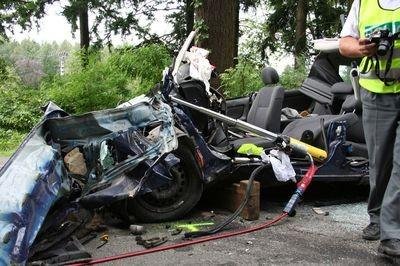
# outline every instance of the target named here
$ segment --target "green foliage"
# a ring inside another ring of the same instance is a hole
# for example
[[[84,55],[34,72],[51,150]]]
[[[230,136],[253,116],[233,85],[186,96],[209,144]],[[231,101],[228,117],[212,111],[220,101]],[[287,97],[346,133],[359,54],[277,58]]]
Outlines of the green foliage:
[[[118,104],[140,94],[146,93],[157,83],[162,79],[161,73],[163,69],[171,63],[170,57],[166,48],[158,45],[151,45],[138,48],[125,48],[109,53],[101,52],[92,54],[89,58],[89,64],[84,68],[80,67],[80,57],[76,55],[76,59],[73,63],[74,67],[64,76],[60,76],[49,82],[45,82],[42,87],[42,91],[48,91],[50,99],[58,104],[68,112],[73,113],[78,113],[114,107]]]
[[[59,73],[60,57],[61,52],[67,54],[72,52],[74,48],[71,44],[65,42],[61,44],[54,43],[48,43],[40,44],[31,40],[24,40],[21,42],[6,42],[0,45],[0,58],[5,61],[9,65],[13,65],[15,68],[24,86],[38,87],[43,78],[50,79]]]
[[[47,91],[48,91],[50,99],[58,104],[69,113],[82,113],[84,112],[113,107],[129,95],[129,92],[126,87],[127,85],[127,76],[120,72],[116,72],[115,66],[108,65],[102,61],[94,63],[90,63],[88,67],[79,72],[70,73],[64,76],[57,77],[52,81],[48,83],[44,83],[42,88]]]
[[[7,62],[2,58],[0,56],[0,82],[4,82],[7,78],[8,72],[7,70],[8,66]]]
[[[339,18],[341,14],[347,14],[350,8],[352,1],[346,0],[321,0],[317,1],[309,1],[309,7],[315,15],[315,17],[308,21],[308,26],[314,39],[318,38],[327,37],[333,37],[338,35],[342,27],[341,23]]]
[[[37,123],[41,115],[39,107],[43,105],[46,101],[44,96],[40,90],[29,88],[22,85],[20,80],[10,67],[8,67],[6,76],[0,82],[0,105],[0,129],[8,129],[20,131],[27,131]]]
[[[220,75],[225,94],[227,98],[238,97],[249,94],[252,92],[258,91],[264,86],[260,76],[260,68],[254,62],[244,58],[240,58],[238,63],[235,68],[230,68],[224,73]],[[283,86],[286,89],[292,89],[299,88],[300,86],[307,76],[309,71],[307,60],[305,60],[305,64],[297,68],[291,66],[287,66],[281,75],[279,84]]]
[[[27,134],[18,131],[12,130],[7,130],[0,128],[0,156],[10,156],[20,144],[25,136]]]
[[[260,0],[258,4],[257,11],[253,17],[249,16],[240,23],[241,44],[240,45],[240,55],[248,58],[250,57],[258,62],[268,60],[269,54],[294,53],[296,47],[300,48],[305,44],[305,49],[300,52],[309,55],[311,40],[326,37],[336,37],[340,31],[341,27],[339,18],[340,14],[346,14],[351,2],[346,0],[325,1],[321,0],[315,1],[305,1],[306,29],[305,36],[296,36],[296,9],[299,1],[290,0],[286,1],[270,0]],[[299,43],[307,40],[307,44]]]
[[[40,26],[40,19],[46,15],[47,8],[52,5],[57,4],[62,8],[61,14],[64,16],[71,26],[72,33],[78,30],[79,15],[83,13],[89,14],[91,18],[90,36],[96,45],[106,44],[111,45],[112,34],[126,36],[135,33],[141,40],[157,39],[156,34],[151,33],[150,29],[151,23],[143,23],[144,20],[153,21],[159,12],[176,10],[177,0],[78,0],[70,0],[66,1],[56,0],[24,1],[4,0],[0,2],[0,36],[11,35],[17,25],[21,27],[25,30],[31,29],[33,24]]]
[[[142,47],[134,48],[126,47],[119,49],[110,56],[109,60],[109,64],[114,65],[122,72],[127,74],[130,79],[139,79],[140,81],[138,88],[133,88],[132,92],[134,96],[147,93],[155,84],[160,82],[162,78],[162,71],[172,63],[171,56],[168,49],[164,45],[150,44]]]
[[[263,65],[268,57],[266,53],[267,46],[266,41],[268,38],[266,34],[267,30],[267,24],[262,22],[258,21],[259,18],[255,19],[251,18],[248,18],[241,21],[240,26],[240,34],[243,36],[240,38],[239,51],[239,56],[248,60],[252,61],[256,64]]]
[[[197,31],[198,32],[196,36],[195,41],[197,43],[199,43],[209,38],[209,34],[208,33],[209,29],[203,18],[197,17],[195,21],[194,22],[194,27]]]
[[[165,20],[168,24],[172,25],[172,31],[169,35],[164,38],[164,42],[167,43],[170,50],[175,51],[179,50],[180,47],[189,33],[189,32],[193,30],[194,18],[194,2],[190,2],[193,0],[177,0],[177,10],[174,12],[170,12],[166,15]]]
[[[252,62],[245,59],[241,58],[235,68],[227,69],[224,74],[223,72],[220,76],[224,90],[225,95],[230,98],[242,96],[258,90],[263,86],[260,75],[260,70],[258,66]]]
[[[24,30],[30,30],[34,24],[40,26],[40,19],[46,15],[46,10],[52,5],[59,5],[62,9],[61,13],[71,25],[71,32],[78,30],[79,15],[83,13],[88,13],[91,18],[90,37],[94,44],[98,46],[105,44],[110,47],[113,35],[118,35],[125,36],[134,34],[145,43],[156,42],[162,42],[167,45],[172,51],[182,43],[188,34],[186,25],[194,25],[194,18],[193,11],[202,5],[203,0],[92,0],[70,0],[66,1],[56,0],[22,1],[3,0],[0,4],[0,26],[0,36],[11,35],[18,24]],[[157,27],[156,23],[160,23],[159,16],[166,16],[166,21],[172,24],[172,31],[167,33],[159,34],[155,34],[152,25]],[[255,7],[259,4],[261,0],[234,0],[240,3],[241,8],[244,10]],[[198,24],[206,35],[206,29],[199,21]]]
[[[284,70],[280,76],[280,81],[279,83],[286,89],[292,89],[299,88],[302,83],[306,78],[308,74],[308,70],[306,66],[307,65],[302,65],[301,67],[295,68],[291,66],[287,66]]]
[[[39,90],[20,87],[15,87],[17,88],[11,90],[7,88],[0,88],[0,96],[2,100],[0,104],[0,127],[24,131],[29,129],[33,126],[38,122],[41,115],[40,108],[46,101],[42,99],[44,98]]]
[[[42,115],[40,107],[50,100],[54,101],[68,112],[75,114],[89,111],[115,107],[118,103],[128,100],[137,95],[145,93],[161,80],[163,69],[171,63],[171,58],[167,49],[160,45],[149,45],[136,48],[126,47],[109,52],[103,50],[90,55],[88,67],[82,68],[80,54],[76,54],[67,66],[66,76],[54,75],[53,79],[45,79],[38,88],[25,86],[20,76],[10,63],[0,57],[0,153],[9,153],[17,147],[25,133],[29,131],[40,119]]]

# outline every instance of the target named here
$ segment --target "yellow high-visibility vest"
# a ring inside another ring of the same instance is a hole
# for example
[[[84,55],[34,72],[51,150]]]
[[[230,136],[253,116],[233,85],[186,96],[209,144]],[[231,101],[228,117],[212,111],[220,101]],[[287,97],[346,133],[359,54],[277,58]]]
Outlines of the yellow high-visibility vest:
[[[400,8],[392,10],[383,9],[379,4],[379,0],[360,0],[359,22],[358,26],[361,38],[369,38],[371,34],[379,30],[383,30],[388,29],[393,34],[400,31]],[[372,92],[379,93],[400,93],[400,41],[396,40],[394,46],[391,68],[385,77],[392,79],[397,79],[398,81],[388,85],[381,81],[376,74],[375,69],[376,60],[369,60],[365,57],[362,61],[360,67],[361,70],[365,69],[370,70],[366,73],[362,73],[360,76],[360,85],[364,88]],[[390,52],[390,49],[386,56],[382,57],[378,57],[379,61],[380,76],[383,77]]]

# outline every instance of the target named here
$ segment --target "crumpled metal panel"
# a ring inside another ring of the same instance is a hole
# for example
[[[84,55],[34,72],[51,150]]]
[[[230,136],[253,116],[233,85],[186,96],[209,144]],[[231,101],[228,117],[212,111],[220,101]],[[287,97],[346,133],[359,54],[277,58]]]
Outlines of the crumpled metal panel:
[[[219,173],[231,169],[232,162],[231,158],[221,153],[211,150],[208,145],[198,131],[191,120],[181,108],[175,107],[174,109],[176,114],[179,118],[188,135],[192,137],[196,143],[203,157],[205,165],[202,170],[205,178],[206,183],[210,183],[216,179]]]
[[[107,204],[113,202],[127,198],[129,194],[136,189],[139,183],[137,180],[124,175],[122,175],[112,180],[110,186],[98,191],[89,194],[81,198],[79,202],[83,206],[90,209],[99,207]]]
[[[177,148],[178,144],[173,124],[173,117],[169,106],[155,99],[142,98],[132,106],[88,113],[83,115],[44,119],[41,123],[34,128],[17,151],[0,171],[0,264],[25,263],[28,257],[29,249],[41,227],[45,218],[51,207],[58,198],[66,194],[69,188],[69,179],[60,154],[59,144],[75,146],[88,144],[93,145],[100,145],[102,141],[118,136],[122,132],[138,130],[155,123],[161,124],[160,135],[155,142],[147,143],[147,149],[129,162],[131,166],[148,159],[154,159]],[[114,170],[109,168],[108,173],[96,178],[99,183],[110,182],[121,177],[124,169],[121,165]],[[125,186],[117,186],[114,192],[120,195],[128,191],[132,191],[134,183],[130,183],[129,189]],[[115,180],[116,185],[121,183]]]
[[[63,178],[65,171],[63,165],[60,160],[57,150],[46,144],[41,135],[42,129],[42,125],[39,126],[33,130],[26,140],[24,144],[10,160],[11,162],[4,167],[0,173],[0,264],[9,265],[11,262],[16,263],[23,263],[26,259],[28,255],[28,249],[33,242],[48,211],[58,196],[62,186],[69,187]]]

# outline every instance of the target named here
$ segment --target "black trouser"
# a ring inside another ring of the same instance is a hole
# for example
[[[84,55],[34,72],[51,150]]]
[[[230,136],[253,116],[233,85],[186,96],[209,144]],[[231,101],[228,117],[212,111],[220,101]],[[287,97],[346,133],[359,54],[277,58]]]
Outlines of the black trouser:
[[[370,194],[368,204],[368,213],[370,217],[370,222],[375,223],[379,223],[381,228],[381,240],[390,239],[400,239],[400,125],[400,93],[396,94],[377,94],[362,90],[361,96],[363,104],[363,124],[369,157],[370,167]]]

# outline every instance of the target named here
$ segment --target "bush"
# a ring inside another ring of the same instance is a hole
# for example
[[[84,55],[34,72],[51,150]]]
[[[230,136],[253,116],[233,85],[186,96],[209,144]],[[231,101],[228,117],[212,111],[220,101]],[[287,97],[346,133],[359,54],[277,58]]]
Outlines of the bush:
[[[6,72],[6,74],[0,82],[0,129],[7,129],[21,131],[27,131],[35,125],[39,120],[41,115],[40,108],[46,101],[44,94],[40,90],[24,87],[18,77],[12,69],[8,67]]]
[[[89,59],[89,63],[84,69],[80,65],[80,56],[77,55],[70,72],[64,76],[56,77],[53,81],[43,83],[42,90],[49,92],[49,98],[58,104],[68,112],[73,113],[78,113],[114,107],[118,104],[140,94],[146,93],[157,83],[162,79],[162,70],[171,63],[170,57],[166,48],[158,45],[150,45],[134,49],[130,48],[124,48],[108,54],[104,53],[100,53],[92,54]]]
[[[303,62],[300,66],[296,68],[291,66],[287,66],[284,70],[280,76],[280,81],[279,83],[286,89],[292,89],[299,88],[305,79],[306,79],[309,72],[309,60],[305,57],[303,57],[299,59],[302,63]]]
[[[4,59],[0,57],[0,84],[4,82],[6,79],[7,81],[8,73],[8,67],[9,67],[7,63]]]
[[[225,73],[220,75],[224,89],[224,92],[227,97],[237,97],[249,94],[250,93],[259,90],[263,85],[260,75],[260,69],[255,64],[244,59],[240,59],[238,63],[235,68],[226,69]]]
[[[165,47],[157,45],[151,45],[138,48],[124,48],[108,53],[103,51],[90,56],[88,66],[84,68],[81,66],[80,55],[76,55],[68,67],[69,70],[65,76],[56,75],[43,81],[38,88],[27,87],[9,61],[0,59],[0,150],[2,154],[10,152],[17,147],[23,137],[40,119],[42,115],[40,107],[51,99],[70,113],[80,113],[114,107],[120,102],[125,101],[139,94],[145,93],[162,79],[162,70],[171,63],[170,55]]]
[[[5,130],[0,128],[0,155],[3,156],[8,156],[12,154],[20,144],[25,136],[26,134],[18,131],[10,130]]]
[[[12,89],[4,88],[0,88],[0,96],[2,100],[0,103],[0,128],[10,129],[15,130],[24,131],[28,130],[34,126],[39,120],[42,114],[40,108],[46,101],[38,90],[20,87]]]
[[[124,47],[111,54],[109,59],[109,63],[116,66],[123,72],[127,74],[131,78],[135,80],[134,84],[138,84],[136,88],[131,88],[134,96],[147,93],[157,83],[161,81],[162,77],[162,72],[165,67],[169,66],[172,62],[169,52],[165,46],[154,44],[149,45],[136,48]]]
[[[80,113],[113,107],[128,96],[129,92],[126,87],[127,85],[127,78],[125,74],[117,71],[115,67],[108,65],[101,61],[99,61],[89,65],[86,69],[68,74],[64,76],[56,77],[53,81],[46,83],[42,86],[42,90],[47,91],[50,99],[59,105],[69,113]]]

